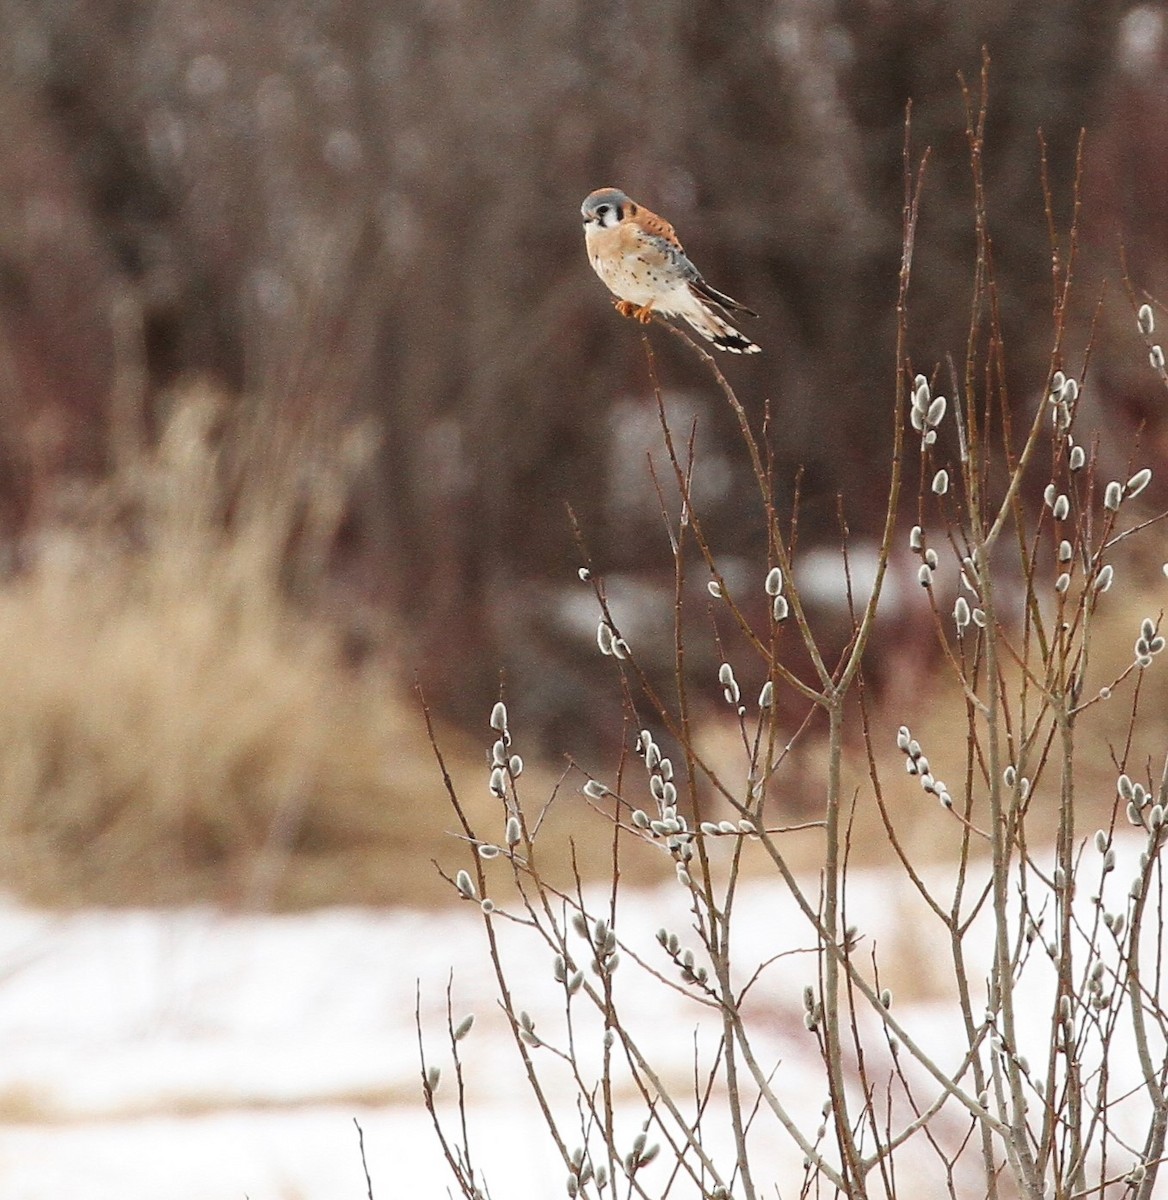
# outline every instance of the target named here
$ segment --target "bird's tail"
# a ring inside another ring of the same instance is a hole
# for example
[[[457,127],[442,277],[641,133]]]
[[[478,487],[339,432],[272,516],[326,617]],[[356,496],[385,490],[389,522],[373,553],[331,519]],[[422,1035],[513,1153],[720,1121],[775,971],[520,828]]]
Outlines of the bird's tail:
[[[730,324],[703,304],[697,303],[682,314],[687,322],[703,337],[711,342],[720,349],[734,353],[747,354],[760,353],[760,347],[753,343]]]

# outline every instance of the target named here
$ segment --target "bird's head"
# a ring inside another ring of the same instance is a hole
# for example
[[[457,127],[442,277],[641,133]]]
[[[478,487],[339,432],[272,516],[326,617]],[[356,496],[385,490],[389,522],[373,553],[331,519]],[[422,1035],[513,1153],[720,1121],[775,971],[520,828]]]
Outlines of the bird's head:
[[[636,211],[636,206],[624,192],[614,188],[603,188],[592,192],[582,204],[581,211],[586,231],[614,227]]]

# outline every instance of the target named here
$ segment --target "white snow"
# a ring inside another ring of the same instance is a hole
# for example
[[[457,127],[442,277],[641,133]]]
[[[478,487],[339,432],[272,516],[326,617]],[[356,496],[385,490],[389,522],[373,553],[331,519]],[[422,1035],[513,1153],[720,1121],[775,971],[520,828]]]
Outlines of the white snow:
[[[563,1193],[564,1170],[532,1104],[498,1005],[478,907],[470,902],[448,912],[336,909],[291,916],[230,915],[215,910],[38,912],[11,902],[0,904],[0,1195],[25,1200],[189,1200],[218,1197],[282,1200],[362,1200],[367,1195],[353,1120],[361,1121],[375,1198],[444,1194],[452,1183],[421,1100],[415,1004],[420,1002],[427,1061],[442,1066],[442,1119],[456,1129],[445,1001],[450,980],[453,1022],[474,1011],[476,1026],[459,1047],[466,1064],[471,1145],[497,1200],[543,1200]],[[775,1088],[812,1128],[826,1093],[814,1043],[802,1026],[802,988],[817,977],[805,926],[790,899],[773,884],[742,885],[735,951],[743,963],[781,954],[756,990],[751,1014],[760,1058],[779,1066]],[[692,1066],[696,1023],[716,1034],[719,1022],[684,995],[644,976],[626,957],[621,1014],[655,1064],[684,1095]],[[928,938],[922,907],[891,872],[856,873],[849,888],[849,918],[887,954],[898,944],[917,947],[908,972],[920,970],[926,994],[929,957],[944,943]],[[528,1010],[550,1042],[563,1030],[563,992],[552,979],[551,950],[515,924],[492,917],[511,973],[516,1005]],[[672,883],[650,892],[626,892],[617,918],[621,940],[661,965],[653,934],[663,924],[694,946],[681,888]],[[942,1057],[953,1047],[956,1012],[931,994],[896,1002],[901,1020]],[[800,1154],[771,1134],[764,1161],[782,1187],[798,1180]],[[546,1051],[539,1052],[555,1105],[570,1108],[571,1083]],[[600,1030],[583,1021],[577,1032],[586,1066],[599,1062]],[[1022,1018],[1042,1038],[1050,1012],[1045,1002]],[[632,1130],[640,1115],[630,1090],[618,1099]],[[711,1129],[710,1152],[730,1152],[723,1130]]]

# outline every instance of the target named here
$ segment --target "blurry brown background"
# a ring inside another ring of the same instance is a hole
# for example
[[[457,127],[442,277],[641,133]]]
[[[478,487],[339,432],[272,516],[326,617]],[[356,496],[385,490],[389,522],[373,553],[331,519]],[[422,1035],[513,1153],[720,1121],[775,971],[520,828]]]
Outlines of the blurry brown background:
[[[147,860],[153,887],[172,874],[135,844],[92,866],[94,836],[161,826],[168,853],[214,870],[242,844],[249,866],[235,893],[270,900],[290,842],[321,852],[394,835],[393,819],[420,799],[394,763],[416,770],[418,732],[392,734],[384,709],[416,673],[445,719],[480,728],[503,674],[514,720],[535,752],[609,747],[621,724],[563,507],[570,502],[630,624],[661,625],[639,600],[669,578],[668,546],[642,460],[658,436],[639,330],[615,317],[583,254],[578,205],[591,188],[613,183],[668,217],[709,279],[764,314],[750,329],[765,354],[724,364],[752,416],[773,403],[779,479],[803,469],[803,544],[837,541],[837,493],[859,538],[881,508],[893,391],[894,296],[900,244],[904,105],[912,97],[915,149],[933,146],[914,276],[913,357],[925,369],[965,350],[973,224],[960,71],[976,92],[983,44],[992,56],[987,176],[1015,405],[1031,404],[1045,377],[1051,337],[1050,251],[1035,131],[1044,130],[1056,218],[1065,237],[1079,130],[1087,126],[1075,353],[1108,279],[1090,400],[1122,459],[1141,421],[1146,447],[1159,447],[1162,403],[1117,281],[1121,237],[1138,287],[1168,293],[1168,33],[1163,6],[1082,0],[964,5],[908,0],[631,4],[575,0],[227,3],[223,0],[0,0],[0,528],[7,589],[0,620],[10,696],[0,695],[0,809],[12,879],[44,878],[43,848],[74,847],[61,878],[85,888]],[[691,357],[652,334],[679,429],[698,417],[703,518],[728,564],[757,562],[760,524],[732,425]]]

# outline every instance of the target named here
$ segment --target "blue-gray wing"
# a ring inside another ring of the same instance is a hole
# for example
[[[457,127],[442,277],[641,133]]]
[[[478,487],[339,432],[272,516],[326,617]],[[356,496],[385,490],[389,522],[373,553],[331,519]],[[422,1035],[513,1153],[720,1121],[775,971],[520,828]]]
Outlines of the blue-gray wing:
[[[662,236],[642,231],[641,236],[642,251],[641,257],[651,258],[655,264],[682,280],[692,283],[701,279],[700,274],[680,247],[674,242]]]
[[[653,258],[658,260],[657,264],[689,284],[690,292],[704,303],[712,305],[728,316],[736,311],[756,318],[758,314],[748,307],[729,296],[715,289],[706,282],[676,241],[642,230],[642,242]]]

